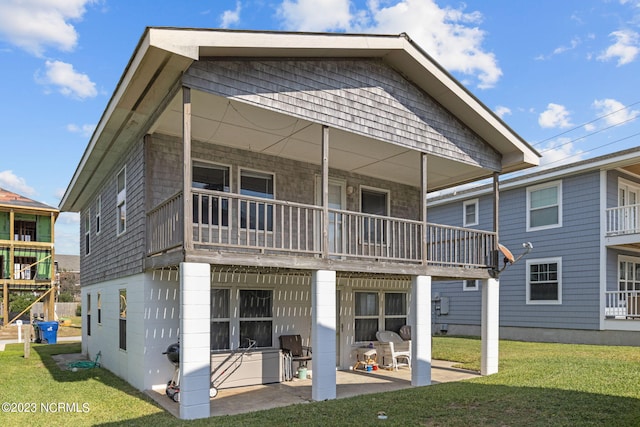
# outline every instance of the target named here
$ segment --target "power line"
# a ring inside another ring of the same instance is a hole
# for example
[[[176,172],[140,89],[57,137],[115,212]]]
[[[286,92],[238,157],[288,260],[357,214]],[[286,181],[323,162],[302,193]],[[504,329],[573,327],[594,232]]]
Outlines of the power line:
[[[623,124],[634,120],[638,117],[635,116],[628,119],[598,130],[588,134],[579,137],[558,145],[555,145],[546,149],[540,151],[540,153],[544,153],[558,148],[563,146],[586,138],[607,130]]]
[[[635,105],[640,104],[640,101],[638,101],[633,103],[614,111],[598,117],[588,122],[583,123],[565,131],[545,139],[531,144],[534,147],[539,145],[550,140],[554,139],[590,124],[591,124],[600,120],[607,117],[625,110],[630,108]],[[625,123],[626,121],[609,127],[609,128],[615,126]]]

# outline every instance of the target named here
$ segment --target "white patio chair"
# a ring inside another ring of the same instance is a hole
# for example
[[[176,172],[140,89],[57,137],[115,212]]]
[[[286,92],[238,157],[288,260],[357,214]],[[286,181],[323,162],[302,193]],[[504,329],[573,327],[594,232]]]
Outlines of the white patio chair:
[[[377,342],[376,346],[377,358],[378,362],[383,361],[387,365],[387,360],[391,361],[390,367],[397,371],[399,363],[398,360],[406,361],[406,365],[411,366],[411,340],[405,341],[396,333],[392,331],[378,331],[376,334]]]

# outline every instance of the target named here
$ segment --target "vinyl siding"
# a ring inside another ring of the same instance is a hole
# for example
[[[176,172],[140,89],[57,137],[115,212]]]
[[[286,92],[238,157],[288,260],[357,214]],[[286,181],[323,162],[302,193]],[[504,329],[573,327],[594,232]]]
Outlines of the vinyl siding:
[[[599,327],[600,311],[599,270],[600,225],[599,206],[599,171],[562,178],[562,227],[526,232],[526,186],[500,192],[500,242],[510,248],[516,256],[522,252],[522,242],[533,242],[534,250],[520,262],[506,268],[500,277],[500,326],[539,328],[594,329]],[[562,258],[562,304],[526,304],[526,260],[557,257]],[[462,292],[462,282],[435,282],[433,291],[450,297],[450,314],[439,318],[440,323],[472,324],[471,317],[478,325],[480,320],[481,292]],[[429,221],[437,221],[449,218],[462,222],[462,200],[450,204],[436,207],[429,211]],[[480,202],[480,227],[487,229],[487,221],[492,221],[491,215],[483,214],[483,202],[491,202],[482,198]]]

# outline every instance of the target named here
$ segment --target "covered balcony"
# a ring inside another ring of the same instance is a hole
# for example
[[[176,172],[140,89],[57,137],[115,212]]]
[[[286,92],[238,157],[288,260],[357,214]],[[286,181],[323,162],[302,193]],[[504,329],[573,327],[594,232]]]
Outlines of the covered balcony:
[[[606,240],[608,246],[620,245],[621,246],[640,247],[640,204],[631,204],[631,205],[612,207],[606,209],[606,230],[605,234]]]
[[[428,223],[414,220],[367,214],[328,208],[326,225],[322,206],[273,200],[209,190],[192,190],[192,212],[183,216],[183,193],[178,193],[149,212],[147,218],[147,255],[151,257],[183,247],[185,228],[193,244],[192,255],[208,259],[211,263],[255,264],[256,257],[260,257],[262,266],[282,267],[318,268],[323,264],[329,263],[338,270],[382,272],[403,274],[430,269],[435,275],[462,274],[471,277],[485,277],[495,265],[496,233]],[[327,231],[327,240],[323,239],[323,230]],[[426,245],[420,244],[426,237]],[[185,219],[188,226],[182,227]]]

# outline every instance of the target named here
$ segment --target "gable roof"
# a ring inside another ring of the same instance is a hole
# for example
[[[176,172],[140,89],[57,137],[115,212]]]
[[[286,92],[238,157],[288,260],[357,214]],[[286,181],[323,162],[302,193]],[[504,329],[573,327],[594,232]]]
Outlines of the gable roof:
[[[393,35],[378,35],[218,30],[207,29],[150,27],[145,30],[89,143],[74,174],[60,205],[63,210],[78,211],[90,195],[92,189],[90,182],[101,182],[109,171],[105,166],[119,157],[126,148],[120,141],[142,136],[152,118],[157,117],[168,93],[174,92],[184,72],[198,59],[220,57],[247,58],[379,58],[438,102],[501,155],[503,173],[538,165],[539,154],[426,53],[405,34]]]
[[[19,208],[23,210],[42,210],[44,211],[58,213],[58,209],[54,208],[43,203],[35,201],[19,194],[0,188],[0,210],[4,210],[1,208]]]
[[[552,168],[532,171],[505,180],[500,182],[500,191],[531,185],[568,176],[581,174],[599,170],[623,169],[632,174],[640,175],[640,146],[628,149]],[[484,184],[473,188],[469,188],[451,193],[447,193],[428,198],[429,205],[433,206],[490,194],[493,190],[493,184]]]

